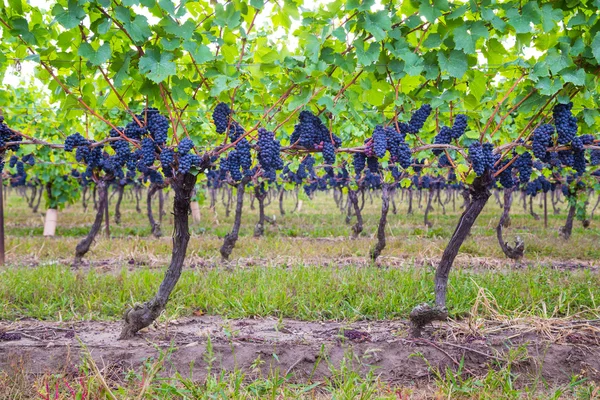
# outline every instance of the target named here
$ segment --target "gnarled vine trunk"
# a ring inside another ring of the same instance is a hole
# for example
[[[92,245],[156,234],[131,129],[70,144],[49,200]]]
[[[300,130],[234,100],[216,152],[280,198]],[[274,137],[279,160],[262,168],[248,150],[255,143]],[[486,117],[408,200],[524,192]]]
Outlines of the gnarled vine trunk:
[[[358,200],[357,191],[349,189],[348,192],[349,199],[353,207],[357,220],[354,226],[353,224],[352,231],[353,233],[352,238],[356,239],[359,236],[363,229],[363,221],[361,213],[361,209]],[[363,194],[364,196],[364,191]]]
[[[560,234],[565,240],[569,239],[572,233],[573,223],[576,210],[576,206],[575,201],[574,199],[569,202],[569,209],[566,221],[564,226],[560,228]]]
[[[381,215],[379,221],[377,233],[377,242],[370,252],[371,259],[375,262],[385,247],[386,245],[386,236],[385,231],[387,220],[387,216],[389,208],[389,189],[387,184],[382,184],[382,198]]]
[[[424,225],[428,228],[430,228],[434,225],[429,221],[428,216],[429,218],[429,212],[434,209],[431,205],[433,197],[435,192],[434,193],[433,189],[429,189],[428,192],[428,197],[426,207],[424,214]]]
[[[147,215],[150,223],[151,229],[152,234],[157,238],[162,236],[161,228],[160,227],[160,223],[155,220],[153,215],[152,208],[152,198],[155,194],[155,193],[161,189],[160,185],[155,183],[150,186],[147,193],[146,203],[147,207]]]
[[[237,190],[236,209],[234,218],[234,222],[233,226],[232,231],[225,236],[223,244],[220,249],[220,253],[224,261],[228,260],[229,257],[237,241],[239,235],[239,231],[241,223],[241,218],[243,209],[244,195],[246,186],[251,179],[248,177],[244,177],[241,182],[237,186]]]
[[[285,211],[283,205],[283,203],[285,191],[283,188],[281,188],[279,194],[279,205],[280,215],[284,216],[285,215]]]
[[[262,188],[261,190],[260,186],[255,186],[255,197],[258,202],[259,208],[259,219],[256,224],[254,230],[254,237],[259,237],[263,236],[264,232],[265,218],[265,199],[267,196],[267,192],[261,193]]]
[[[43,191],[41,190],[38,191],[37,200],[33,208],[33,212],[36,213],[38,211],[43,194]]]
[[[123,198],[124,192],[124,185],[118,185],[117,192],[118,190],[118,194],[117,201],[115,207],[115,222],[118,226],[119,225],[121,221],[121,217],[120,206]]]
[[[135,306],[124,313],[124,324],[119,339],[130,339],[140,330],[148,326],[157,319],[164,309],[174,288],[180,277],[187,250],[190,236],[189,232],[188,217],[191,199],[197,176],[188,173],[173,179],[172,184],[175,195],[173,208],[174,212],[174,223],[173,244],[171,262],[159,287],[157,294],[149,301],[143,304]]]
[[[503,228],[509,225],[510,218],[509,214],[512,203],[512,195],[514,188],[504,189],[504,201],[503,212],[499,222],[496,228],[497,238],[501,248],[505,255],[511,259],[517,260],[523,257],[524,251],[524,244],[518,237],[513,247],[503,240]]]
[[[529,207],[531,216],[532,215],[535,220],[539,220],[540,218],[538,214],[536,213],[535,212],[533,208],[533,196],[528,196],[530,197],[529,202]]]
[[[432,321],[447,318],[446,299],[449,274],[454,261],[463,243],[491,195],[489,188],[492,182],[492,177],[490,173],[486,171],[486,174],[481,177],[476,178],[473,183],[469,188],[468,193],[470,198],[454,232],[444,252],[436,270],[435,281],[435,307],[431,307],[425,304],[419,305],[411,312],[410,317],[412,324],[412,335],[419,336],[422,329],[426,324]]]
[[[75,257],[73,263],[73,267],[78,267],[81,263],[83,257],[89,250],[96,236],[101,228],[108,198],[108,190],[107,183],[103,180],[101,180],[96,183],[94,191],[98,194],[98,196],[95,219],[87,236],[78,243],[76,247]]]

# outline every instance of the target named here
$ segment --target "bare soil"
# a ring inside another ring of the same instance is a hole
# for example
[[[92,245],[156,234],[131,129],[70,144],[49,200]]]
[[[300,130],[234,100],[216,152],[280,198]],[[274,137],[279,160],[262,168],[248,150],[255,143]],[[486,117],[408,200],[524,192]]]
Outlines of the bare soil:
[[[338,367],[342,359],[351,355],[356,370],[365,374],[373,367],[381,379],[390,383],[419,386],[428,384],[433,378],[431,367],[443,370],[447,367],[456,370],[460,361],[464,357],[464,370],[467,374],[484,375],[490,366],[495,368],[505,363],[509,349],[526,348],[525,356],[513,363],[511,369],[520,375],[522,383],[541,378],[550,384],[566,384],[575,375],[600,382],[600,324],[596,321],[569,322],[570,326],[577,327],[550,338],[532,327],[488,329],[482,336],[467,328],[456,329],[455,323],[445,323],[428,327],[423,339],[409,339],[408,322],[402,320],[347,323],[337,322],[308,322],[283,319],[251,319],[227,320],[212,316],[199,316],[153,326],[145,330],[133,340],[117,341],[122,326],[117,322],[94,322],[52,323],[33,320],[0,323],[0,370],[9,370],[18,364],[31,375],[50,373],[75,373],[85,350],[89,351],[99,367],[112,380],[122,380],[127,370],[140,368],[147,359],[159,356],[159,351],[172,350],[163,373],[170,376],[177,372],[189,377],[191,367],[194,380],[206,377],[209,358],[207,347],[209,335],[213,353],[212,371],[241,369],[251,375],[256,373],[257,364],[264,374],[275,369],[292,376],[292,381],[302,382],[319,380],[331,374],[330,365]]]
[[[209,269],[220,268],[224,266],[240,268],[265,267],[286,267],[301,263],[307,265],[317,265],[336,268],[345,267],[354,267],[358,268],[372,266],[373,263],[369,257],[363,257],[299,258],[291,256],[281,256],[276,259],[252,257],[242,257],[228,262],[224,262],[216,258],[188,256],[183,269]],[[600,271],[600,265],[597,261],[581,260],[573,260],[565,261],[553,259],[537,260],[531,260],[523,259],[517,262],[510,260],[485,257],[476,257],[465,255],[458,255],[454,264],[456,268],[468,269],[476,272],[494,270],[503,271],[543,267],[564,271],[587,270],[594,272]],[[169,262],[169,256],[162,257],[154,256],[148,259],[143,259],[116,257],[108,259],[90,260],[83,259],[80,269],[85,271],[93,269],[99,272],[119,272],[125,265],[130,272],[140,268],[165,268]],[[402,257],[380,256],[375,264],[379,267],[400,269],[413,267],[436,268],[439,262],[439,257]],[[34,268],[48,263],[32,258],[23,257],[12,266]],[[52,263],[70,265],[73,259],[58,259]]]

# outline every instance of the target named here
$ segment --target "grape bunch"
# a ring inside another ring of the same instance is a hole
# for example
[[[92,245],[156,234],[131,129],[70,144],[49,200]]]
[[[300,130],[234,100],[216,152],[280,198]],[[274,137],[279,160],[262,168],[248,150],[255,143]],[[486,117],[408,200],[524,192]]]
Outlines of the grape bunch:
[[[404,142],[402,142],[399,147],[398,152],[398,161],[401,166],[405,169],[411,166],[412,162],[412,155],[409,145]]]
[[[532,172],[533,166],[533,162],[531,154],[529,152],[525,152],[517,158],[513,164],[513,167],[517,169],[519,176],[519,180],[521,183],[525,183],[529,182]]]
[[[22,137],[16,133],[13,132],[4,121],[4,117],[0,114],[0,147],[5,147],[6,143],[11,142],[18,142],[22,141]],[[19,144],[13,144],[15,145],[8,146],[6,150],[18,151],[19,147]],[[1,167],[0,170],[1,173]]]
[[[595,166],[600,165],[600,150],[597,150],[595,149],[591,151],[590,156],[590,161],[591,165]]]
[[[431,106],[428,104],[424,104],[417,110],[412,115],[407,127],[407,132],[413,134],[417,134],[421,130],[430,114],[432,110]]]
[[[35,165],[35,161],[34,156],[31,152],[30,154],[27,154],[22,157],[22,161],[26,164],[30,165],[31,166]]]
[[[263,176],[268,180],[273,182],[276,178],[276,170],[281,170],[283,167],[283,163],[281,159],[280,152],[281,148],[279,142],[275,140],[273,132],[271,132],[263,128],[259,128],[258,133],[258,140],[257,144],[259,149],[258,158],[259,163],[263,172]]]
[[[178,161],[179,165],[178,166],[178,174],[185,174],[189,172],[193,166],[199,166],[201,160],[199,156],[195,154],[191,153],[187,153],[179,156]]]
[[[580,176],[584,173],[586,169],[586,165],[587,161],[586,160],[585,153],[582,146],[582,150],[574,150],[573,153],[573,168],[577,171],[577,175]]]
[[[151,166],[154,162],[156,157],[155,152],[155,144],[151,137],[147,137],[142,140],[141,145],[141,151],[142,153],[141,162],[143,166]]]
[[[165,176],[169,178],[173,176],[173,166],[175,162],[175,153],[173,149],[167,148],[162,148],[160,155],[160,161],[162,170]]]
[[[194,146],[194,144],[192,140],[188,138],[183,138],[180,142],[178,146],[178,154],[181,156],[188,154],[192,149]]]
[[[443,126],[440,130],[438,134],[434,137],[434,144],[450,144],[452,137],[452,129],[446,126]],[[433,152],[435,156],[439,155],[444,151],[441,149],[434,149]]]
[[[368,170],[372,173],[375,174],[379,172],[379,163],[377,157],[367,157],[367,159],[366,161]]]
[[[558,144],[565,145],[571,142],[576,136],[578,128],[577,123],[577,119],[573,116],[571,111],[573,106],[572,102],[565,104],[559,104],[554,107],[553,112],[554,125],[558,134]]]
[[[324,142],[323,147],[322,153],[325,164],[332,165],[335,163],[336,155],[334,146],[331,142],[327,141],[328,142]]]
[[[227,104],[220,102],[215,108],[212,115],[214,124],[216,129],[216,132],[221,134],[226,131],[229,124],[229,119],[231,114],[231,110]]]
[[[238,142],[235,147],[235,150],[238,156],[240,163],[245,175],[249,176],[252,174],[251,167],[252,163],[251,154],[251,148],[249,143],[246,138],[244,138]]]
[[[154,113],[149,114],[147,120],[147,130],[151,133],[152,137],[157,145],[161,145],[165,144],[168,138],[169,123],[168,119],[164,116],[157,112],[152,112]]]
[[[500,157],[500,155],[497,155],[493,153],[493,144],[486,142],[487,143],[483,143],[482,148],[484,159],[485,168],[491,170],[493,170],[496,162]]]
[[[86,146],[90,144],[90,142],[84,137],[79,133],[78,132],[76,133],[68,136],[65,140],[64,149],[65,151],[70,152],[75,148],[79,146]]]
[[[546,160],[548,155],[547,154],[547,147],[549,147],[551,143],[552,136],[555,130],[553,126],[549,124],[543,124],[535,129],[533,133],[532,149],[535,157],[541,160]]]
[[[457,114],[454,120],[453,125],[451,129],[451,133],[452,139],[458,140],[465,132],[467,128],[467,116],[463,114]]]
[[[575,161],[573,151],[569,150],[558,151],[558,158],[560,162],[563,166],[572,167],[574,166]]]
[[[297,144],[308,149],[322,150],[325,142],[332,142],[334,148],[339,148],[342,143],[340,138],[332,133],[323,123],[320,118],[307,110],[305,110],[299,113],[299,122],[295,125],[294,130],[290,138],[290,145]]]
[[[378,158],[384,158],[387,148],[387,142],[386,133],[384,129],[381,125],[377,125],[374,130],[371,138],[373,147],[373,151],[374,155]]]
[[[512,160],[508,159],[501,162],[498,167],[498,171],[502,171],[498,176],[499,181],[502,186],[507,189],[512,188],[515,184],[515,180],[513,177],[513,165],[506,167],[506,165]]]
[[[486,166],[486,162],[481,143],[477,141],[469,146],[468,153],[472,166],[474,171],[477,176],[481,176],[484,174]]]
[[[353,158],[353,168],[356,176],[359,177],[362,172],[365,168],[366,164],[366,157],[364,153],[354,153]]]

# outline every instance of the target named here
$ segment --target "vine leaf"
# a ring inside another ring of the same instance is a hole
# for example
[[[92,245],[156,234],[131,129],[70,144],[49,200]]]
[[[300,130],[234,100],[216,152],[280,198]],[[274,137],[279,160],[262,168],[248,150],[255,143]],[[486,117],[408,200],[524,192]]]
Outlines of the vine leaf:
[[[84,8],[79,5],[77,1],[73,0],[69,0],[68,3],[67,9],[64,9],[60,4],[56,4],[52,9],[52,15],[54,15],[56,21],[60,24],[66,29],[71,29],[79,25],[80,22],[85,18],[86,14]]]
[[[446,72],[451,76],[460,79],[466,72],[468,67],[467,56],[463,52],[456,50],[452,50],[447,57],[443,52],[438,52],[438,62],[441,69]]]
[[[600,31],[598,32],[597,32],[591,44],[592,52],[596,60],[600,63]]]
[[[354,41],[356,51],[356,55],[359,63],[364,66],[368,66],[378,60],[380,53],[380,47],[379,43],[372,43],[368,45],[361,39]]]
[[[140,72],[146,74],[147,78],[156,83],[162,82],[170,76],[175,75],[176,71],[176,65],[171,60],[173,56],[171,53],[164,52],[160,52],[156,49],[149,49],[144,56],[141,57],[139,62]]]
[[[379,12],[367,15],[365,19],[365,30],[373,35],[376,41],[382,41],[386,36],[386,32],[391,29],[391,20],[386,11],[379,11]]]
[[[111,53],[110,43],[106,42],[96,50],[88,43],[84,43],[79,47],[78,54],[83,57],[89,60],[90,63],[95,66],[98,66],[106,62],[110,59]]]
[[[419,9],[419,14],[423,17],[425,17],[428,22],[433,22],[443,14],[443,11],[448,11],[449,9],[448,0],[422,0]]]

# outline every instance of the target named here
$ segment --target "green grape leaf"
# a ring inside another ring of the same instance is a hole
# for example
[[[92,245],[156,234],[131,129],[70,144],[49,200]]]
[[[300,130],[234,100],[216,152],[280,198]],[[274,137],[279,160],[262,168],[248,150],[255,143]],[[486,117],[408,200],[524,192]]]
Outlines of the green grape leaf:
[[[435,20],[443,15],[443,11],[448,11],[449,9],[448,0],[421,0],[421,3],[419,7],[419,14],[423,17],[428,21],[433,23]]]
[[[108,42],[103,43],[96,51],[90,44],[86,42],[81,44],[78,51],[78,55],[88,60],[92,65],[97,66],[106,63],[110,59],[111,55],[111,49]]]
[[[140,72],[148,77],[152,81],[156,83],[164,82],[168,77],[176,74],[176,65],[171,60],[174,54],[154,49],[149,49],[144,56],[141,57],[139,62]]]
[[[463,77],[466,72],[468,68],[467,56],[464,53],[457,50],[451,50],[447,57],[445,53],[441,52],[438,53],[438,62],[441,69],[446,72],[451,76],[459,79]]]
[[[56,21],[60,24],[66,29],[71,29],[79,25],[80,22],[85,18],[86,14],[84,8],[80,6],[76,0],[69,0],[68,3],[67,9],[65,9],[59,4],[55,4],[52,10],[52,15],[54,15]]]
[[[374,43],[366,44],[363,39],[359,39],[354,41],[356,51],[356,55],[359,63],[364,66],[370,65],[377,61],[379,58],[381,48],[379,43]]]
[[[600,63],[600,31],[598,31],[595,36],[591,44],[592,52],[597,62]]]
[[[380,41],[386,38],[386,32],[391,29],[391,20],[387,12],[383,10],[376,13],[367,14],[365,18],[365,30],[373,35],[376,41]]]

